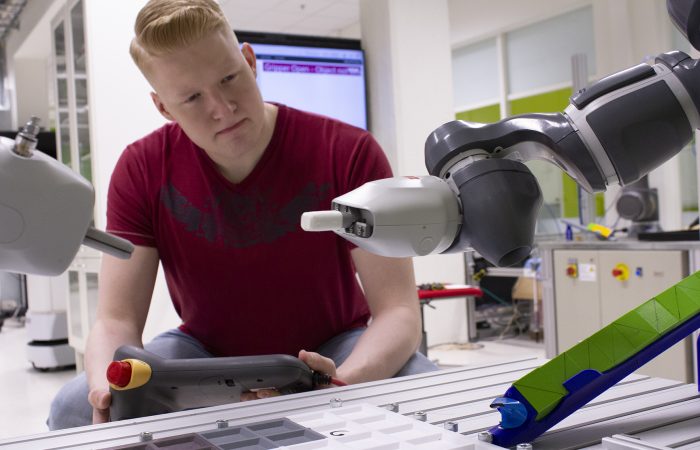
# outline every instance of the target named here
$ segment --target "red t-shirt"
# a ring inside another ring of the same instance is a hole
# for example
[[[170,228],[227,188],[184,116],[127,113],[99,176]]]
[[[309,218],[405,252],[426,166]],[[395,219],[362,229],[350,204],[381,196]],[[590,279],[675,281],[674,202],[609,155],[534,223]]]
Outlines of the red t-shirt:
[[[199,340],[213,355],[226,356],[282,353],[296,355],[300,349],[313,350],[334,336],[350,329],[366,325],[370,315],[366,300],[357,281],[350,253],[353,246],[332,232],[312,233],[300,230],[300,217],[303,212],[329,209],[331,200],[370,181],[391,176],[391,170],[383,151],[368,132],[331,119],[280,105],[272,140],[254,170],[239,184],[232,183],[222,176],[206,153],[190,140],[176,123],[170,123],[125,148],[113,173],[108,196],[107,227],[109,231],[138,245],[157,248],[174,306],[182,321],[181,329]]]

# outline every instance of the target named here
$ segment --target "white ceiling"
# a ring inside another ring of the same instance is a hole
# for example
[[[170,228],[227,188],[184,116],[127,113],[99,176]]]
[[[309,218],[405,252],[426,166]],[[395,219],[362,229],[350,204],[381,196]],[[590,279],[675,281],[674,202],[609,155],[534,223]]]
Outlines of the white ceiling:
[[[18,18],[27,1],[28,0],[2,0],[0,3],[0,38],[4,38],[5,36],[12,28],[17,26]]]
[[[28,2],[26,7],[20,17],[20,27],[25,26],[27,21],[31,23],[33,27],[31,31],[26,34],[26,36],[14,53],[14,58],[41,59],[49,58],[51,50],[51,29],[50,22],[56,16],[64,3],[56,0],[42,0],[40,5],[32,1]],[[36,18],[36,22],[32,19],[27,19],[27,15],[31,15]]]
[[[324,36],[339,36],[359,39],[359,0],[220,0],[221,6],[232,25],[236,30],[257,31]],[[41,10],[40,18],[13,56],[25,58],[47,58],[50,52],[50,29],[49,22],[55,15],[64,2],[60,0],[32,0],[25,9],[25,14],[34,9]],[[3,11],[6,0],[0,0],[0,15]]]
[[[359,37],[359,0],[220,0],[221,6],[234,29],[240,30],[327,36]]]

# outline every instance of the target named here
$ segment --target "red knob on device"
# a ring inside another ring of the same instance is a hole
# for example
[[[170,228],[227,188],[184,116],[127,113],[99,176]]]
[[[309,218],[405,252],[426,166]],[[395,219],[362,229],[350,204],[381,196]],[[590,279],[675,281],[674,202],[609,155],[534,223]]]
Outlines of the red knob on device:
[[[623,271],[621,269],[617,269],[617,268],[612,270],[612,274],[614,277],[618,277],[622,275],[623,275]]]
[[[574,276],[576,272],[576,270],[572,267],[568,267],[567,270],[567,275],[570,276]]]
[[[132,371],[132,367],[130,363],[125,361],[114,361],[107,367],[107,378],[110,383],[119,387],[126,387],[130,383],[131,379]]]

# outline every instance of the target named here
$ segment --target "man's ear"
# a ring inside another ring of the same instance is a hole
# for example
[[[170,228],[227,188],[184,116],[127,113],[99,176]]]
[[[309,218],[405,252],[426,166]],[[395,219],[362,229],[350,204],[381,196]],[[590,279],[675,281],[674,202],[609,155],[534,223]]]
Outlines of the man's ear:
[[[160,98],[159,97],[157,93],[153,92],[150,93],[153,102],[157,109],[160,113],[162,115],[167,119],[173,121],[175,120],[173,116],[168,112],[164,104]]]
[[[254,76],[256,76],[256,57],[254,51],[249,43],[245,42],[241,46],[241,51],[247,63],[253,72]]]

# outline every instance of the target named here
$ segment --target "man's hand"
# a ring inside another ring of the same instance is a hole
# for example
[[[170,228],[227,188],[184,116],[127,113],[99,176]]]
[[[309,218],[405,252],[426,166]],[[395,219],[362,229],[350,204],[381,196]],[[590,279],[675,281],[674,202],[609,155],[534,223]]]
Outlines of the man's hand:
[[[334,362],[329,358],[327,358],[317,353],[300,350],[298,358],[301,360],[314,371],[326,374],[336,378],[336,367]],[[271,389],[265,389],[254,392],[246,392],[241,394],[241,401],[246,401],[272,397],[281,395],[277,390]],[[321,385],[316,388],[323,388],[333,386],[331,385]]]
[[[88,400],[93,409],[93,424],[104,423],[109,422],[110,418],[109,409],[112,400],[111,398],[111,394],[108,389],[102,388],[91,389],[88,395]]]
[[[331,359],[323,356],[318,353],[301,350],[298,357],[310,368],[316,372],[325,374],[335,378],[337,375],[337,370],[334,361]],[[333,385],[326,385],[318,386],[319,388],[330,387]]]
[[[253,392],[243,392],[240,397],[240,401],[247,401],[266,398],[273,397],[281,395],[277,390],[271,389],[263,389]]]

